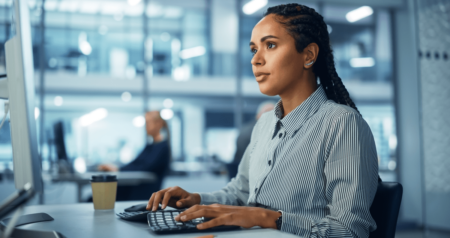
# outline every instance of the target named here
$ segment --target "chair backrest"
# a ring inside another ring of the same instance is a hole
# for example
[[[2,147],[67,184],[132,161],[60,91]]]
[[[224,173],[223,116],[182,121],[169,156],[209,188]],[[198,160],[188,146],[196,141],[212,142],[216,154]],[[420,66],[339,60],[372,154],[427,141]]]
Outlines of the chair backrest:
[[[376,194],[374,200],[370,209],[371,214],[377,225],[377,229],[368,236],[371,238],[394,238],[396,229],[398,215],[402,198],[403,188],[401,184],[394,182],[379,182]]]

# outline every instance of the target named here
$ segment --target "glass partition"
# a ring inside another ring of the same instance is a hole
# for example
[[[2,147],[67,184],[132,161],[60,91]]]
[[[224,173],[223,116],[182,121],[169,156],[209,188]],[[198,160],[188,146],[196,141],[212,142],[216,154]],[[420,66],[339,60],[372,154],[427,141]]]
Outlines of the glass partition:
[[[132,160],[143,148],[147,140],[142,114],[149,110],[161,110],[168,122],[171,135],[173,170],[175,174],[212,172],[222,175],[226,173],[223,165],[231,161],[239,131],[236,114],[241,114],[243,125],[254,120],[259,104],[268,100],[277,101],[277,97],[272,98],[261,94],[253,76],[250,63],[252,55],[247,48],[251,32],[267,7],[288,2],[270,0],[266,6],[250,15],[241,10],[248,1],[239,2],[214,0],[194,0],[190,1],[172,0],[159,1],[155,0],[102,1],[46,0],[44,5],[39,1],[29,1],[32,29],[37,97],[43,97],[44,106],[36,99],[37,121],[44,119],[43,128],[38,131],[43,134],[42,152],[45,170],[51,168],[51,163],[56,161],[54,125],[63,121],[69,160],[81,159],[88,165],[103,163],[125,164]],[[347,14],[362,6],[338,4],[304,2],[324,15],[334,52],[337,71],[373,132],[377,147],[381,171],[396,172],[396,131],[393,101],[393,75],[391,21],[390,9],[379,7],[372,9],[372,14],[352,23],[346,18]],[[12,36],[11,23],[11,0],[0,0],[0,74],[5,73],[4,42]],[[80,125],[80,118],[99,109],[105,115],[99,120],[89,125]],[[8,162],[11,155],[6,152],[9,139],[2,134],[8,129],[6,125],[0,138],[0,158]],[[236,110],[236,100],[242,98],[242,111]],[[44,95],[39,94],[41,78],[44,82]],[[44,25],[44,42],[41,41],[41,24]],[[41,45],[45,50],[45,54],[41,55]],[[40,69],[41,58],[45,67]],[[242,74],[236,77],[239,69]],[[242,91],[238,93],[239,83]],[[41,22],[42,13],[45,20]]]

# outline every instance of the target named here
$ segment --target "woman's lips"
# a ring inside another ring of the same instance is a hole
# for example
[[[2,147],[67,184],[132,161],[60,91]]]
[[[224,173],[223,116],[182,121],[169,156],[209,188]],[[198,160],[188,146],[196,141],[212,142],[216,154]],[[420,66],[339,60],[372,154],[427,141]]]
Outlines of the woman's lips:
[[[254,74],[257,82],[263,81],[266,77],[267,76],[271,74],[268,73],[256,73]]]

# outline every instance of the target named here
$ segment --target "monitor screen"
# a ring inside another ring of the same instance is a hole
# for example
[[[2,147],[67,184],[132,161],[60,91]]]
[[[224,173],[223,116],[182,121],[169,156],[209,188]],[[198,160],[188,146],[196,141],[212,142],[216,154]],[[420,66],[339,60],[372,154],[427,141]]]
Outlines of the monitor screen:
[[[16,35],[5,43],[6,60],[8,96],[10,111],[10,120],[11,138],[13,153],[14,178],[16,188],[19,189],[23,188],[25,184],[30,183],[36,192],[42,192],[41,164],[38,152],[37,144],[36,123],[34,115],[35,101],[35,95],[33,59],[30,25],[28,2],[24,0],[14,0],[14,19],[16,31]]]

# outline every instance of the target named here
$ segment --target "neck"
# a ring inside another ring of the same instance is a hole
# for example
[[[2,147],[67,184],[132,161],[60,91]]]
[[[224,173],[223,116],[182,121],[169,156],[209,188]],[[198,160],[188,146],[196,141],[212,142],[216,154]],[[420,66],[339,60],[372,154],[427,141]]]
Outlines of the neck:
[[[153,142],[156,143],[162,141],[163,139],[162,135],[159,133],[156,135],[151,137],[153,137]]]
[[[281,97],[283,109],[283,117],[289,114],[293,110],[304,102],[311,94],[315,92],[318,86],[315,75],[311,73],[307,77],[297,81],[297,83],[287,88],[283,93],[279,95]]]

